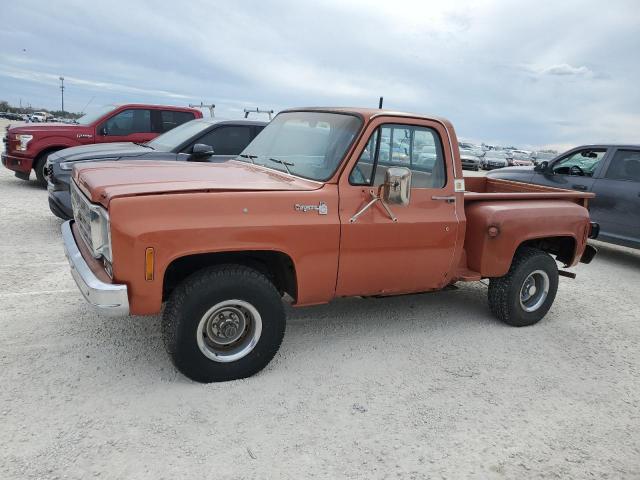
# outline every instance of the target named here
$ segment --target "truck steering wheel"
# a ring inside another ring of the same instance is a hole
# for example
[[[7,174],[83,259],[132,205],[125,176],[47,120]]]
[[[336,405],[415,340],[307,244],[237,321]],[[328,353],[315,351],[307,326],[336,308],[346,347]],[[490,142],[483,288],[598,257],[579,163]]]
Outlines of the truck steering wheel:
[[[569,171],[570,175],[583,176],[585,175],[585,173],[583,169],[577,165],[572,165],[574,166],[571,166]]]

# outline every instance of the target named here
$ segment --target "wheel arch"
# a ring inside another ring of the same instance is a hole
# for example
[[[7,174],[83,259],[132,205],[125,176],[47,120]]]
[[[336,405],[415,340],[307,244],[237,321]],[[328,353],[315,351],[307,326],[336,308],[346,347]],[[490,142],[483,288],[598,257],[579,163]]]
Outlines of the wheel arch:
[[[38,163],[44,160],[46,156],[52,153],[70,147],[65,145],[51,145],[42,148],[38,153],[34,155],[34,160],[32,168],[34,169],[37,167]]]
[[[547,236],[528,239],[519,244],[515,251],[522,247],[530,247],[539,249],[555,257],[560,262],[562,262],[566,267],[572,264],[576,255],[577,243],[577,239],[572,235],[559,235],[555,236]]]
[[[270,250],[251,250],[249,251],[235,251],[200,253],[186,255],[173,259],[164,270],[162,289],[162,300],[166,300],[174,289],[186,278],[192,274],[204,268],[218,265],[229,264],[242,265],[254,269],[267,276],[281,294],[289,294],[296,302],[298,295],[298,287],[295,263],[289,255],[280,251]]]

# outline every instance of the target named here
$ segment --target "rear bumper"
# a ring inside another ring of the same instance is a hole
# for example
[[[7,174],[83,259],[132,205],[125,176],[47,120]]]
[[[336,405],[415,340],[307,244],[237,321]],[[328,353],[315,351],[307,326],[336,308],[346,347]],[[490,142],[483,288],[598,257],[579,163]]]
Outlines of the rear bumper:
[[[484,167],[485,170],[492,170],[506,167],[508,165],[499,165],[485,164]]]
[[[33,159],[31,158],[13,155],[3,153],[1,156],[2,160],[2,164],[7,168],[16,172],[25,173],[29,174],[32,169],[33,165]]]
[[[91,269],[83,257],[77,244],[71,227],[72,221],[68,221],[62,224],[62,231],[65,253],[70,265],[72,275],[77,285],[86,301],[101,312],[111,315],[128,315],[129,311],[128,294],[126,285],[106,283],[99,279]]]
[[[474,170],[479,169],[480,165],[478,162],[471,161],[461,160],[461,164],[463,169],[470,169]]]

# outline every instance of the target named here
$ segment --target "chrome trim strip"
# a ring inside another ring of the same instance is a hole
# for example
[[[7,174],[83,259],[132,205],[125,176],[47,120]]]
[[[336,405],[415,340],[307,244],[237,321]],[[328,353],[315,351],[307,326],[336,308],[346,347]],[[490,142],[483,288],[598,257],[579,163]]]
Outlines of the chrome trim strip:
[[[80,291],[87,302],[100,311],[108,314],[120,316],[129,314],[129,305],[126,285],[106,283],[102,281],[94,274],[82,255],[76,243],[71,227],[72,220],[63,223],[61,227],[65,253],[70,265],[72,275]]]

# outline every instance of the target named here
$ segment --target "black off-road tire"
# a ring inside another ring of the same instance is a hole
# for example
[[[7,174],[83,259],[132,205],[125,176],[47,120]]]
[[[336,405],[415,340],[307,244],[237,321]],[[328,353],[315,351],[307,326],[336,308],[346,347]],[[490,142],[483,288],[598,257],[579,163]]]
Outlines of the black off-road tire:
[[[509,325],[519,327],[533,325],[544,317],[552,305],[556,295],[558,286],[558,270],[555,260],[548,254],[538,249],[527,247],[522,247],[517,250],[508,273],[504,276],[490,279],[488,294],[488,300],[490,308],[495,317]],[[521,292],[524,282],[531,273],[539,270],[544,272],[548,275],[549,283],[548,293],[543,303],[534,311],[528,312],[521,305]]]
[[[48,155],[53,152],[47,152],[37,156],[34,163],[33,169],[35,173],[37,182],[40,187],[46,188],[48,183],[44,171]]]
[[[263,369],[272,359],[279,349],[285,333],[286,318],[283,304],[280,294],[268,278],[256,270],[241,265],[222,265],[201,270],[186,278],[171,294],[162,317],[162,335],[166,349],[177,369],[192,380],[203,383],[227,381],[249,377]],[[245,356],[235,361],[224,363],[215,361],[206,356],[198,345],[198,326],[207,311],[216,305],[227,300],[239,300],[251,304],[260,314],[262,326],[262,332],[253,349]]]

